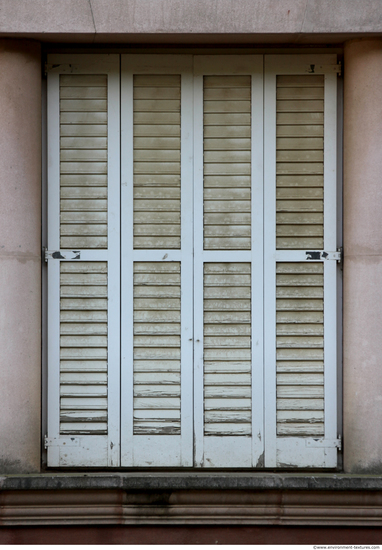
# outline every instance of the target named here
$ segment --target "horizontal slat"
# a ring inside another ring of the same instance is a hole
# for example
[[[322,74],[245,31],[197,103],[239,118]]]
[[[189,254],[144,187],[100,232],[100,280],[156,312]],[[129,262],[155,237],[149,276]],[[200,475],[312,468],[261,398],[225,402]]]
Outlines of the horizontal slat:
[[[134,405],[134,434],[139,435],[160,434],[175,435],[180,433],[180,401],[172,401],[172,406],[168,406],[168,399],[177,399],[180,395],[180,262],[134,262],[134,269]],[[170,299],[175,309],[168,310]],[[149,405],[141,400],[154,399]],[[162,411],[172,412],[164,416]]]
[[[155,411],[158,410],[159,416],[162,409],[170,409],[176,411],[180,411],[180,397],[134,397],[134,415],[136,410],[151,410]]]
[[[304,87],[300,86],[296,87],[283,87],[277,86],[277,94],[276,96],[278,100],[300,100],[309,99],[307,100],[319,99],[324,100],[324,91],[323,87]]]
[[[324,436],[324,424],[322,423],[315,424],[309,423],[300,423],[302,424],[294,423],[286,424],[278,423],[277,428],[277,435],[284,436],[284,435],[291,436],[303,436],[307,437],[316,436]]]
[[[134,86],[138,88],[139,87],[173,87],[178,88],[180,80],[180,75],[140,75],[136,74],[134,77]]]
[[[251,265],[246,263],[204,263],[204,378],[205,414],[204,435],[238,435],[251,433],[250,412],[251,386],[251,339],[250,312],[243,311],[244,302],[250,311],[251,283]],[[231,302],[233,306],[232,311],[225,310],[226,302]],[[247,301],[240,300],[241,296],[247,296]],[[216,310],[211,313],[211,306]]]
[[[84,142],[87,138],[99,140],[104,139],[107,135],[107,124],[85,124],[77,123],[79,124],[72,123],[74,124],[61,124],[60,129],[61,141],[66,140],[70,143],[70,139],[72,144],[74,140],[78,140],[79,143]]]
[[[211,435],[228,436],[232,436],[233,434],[237,436],[244,435],[251,436],[251,424],[239,423],[209,423],[205,425],[205,436]]]
[[[93,111],[93,112],[86,111],[76,112],[61,112],[60,117],[60,125],[61,129],[64,125],[70,125],[74,124],[77,125],[81,124],[86,125],[88,124],[93,125],[107,125],[107,114],[106,110],[102,112]]]
[[[313,100],[295,99],[297,100],[289,99],[279,99],[277,102],[277,112],[299,112],[297,113],[306,112],[312,112],[316,113],[323,112],[324,104],[323,100]]]
[[[156,249],[161,248],[180,249],[180,75],[143,75],[134,75],[134,237],[133,246],[137,249]],[[144,117],[145,112],[150,115],[150,120]],[[162,112],[166,112],[165,118],[160,118]],[[157,213],[163,213],[160,219]],[[174,222],[178,224],[177,228],[173,226]],[[155,210],[155,218],[151,215]],[[163,224],[157,228],[155,224]]]
[[[61,198],[60,204],[61,214],[61,230],[60,247],[65,248],[74,248],[97,249],[107,248],[107,221],[105,215],[102,219],[104,226],[94,225],[94,222],[101,221],[100,217],[87,215],[89,211],[101,212],[107,210],[107,128],[106,124],[107,120],[107,77],[100,75],[60,75],[60,117],[61,123],[60,128],[61,138],[60,142],[61,158],[60,172]],[[69,226],[64,223],[69,221],[77,222]]]
[[[62,262],[60,266],[60,292],[62,297],[60,301],[60,395],[60,434],[86,434],[107,433],[107,298],[107,262]],[[91,308],[97,308],[94,312]]]
[[[140,87],[135,84],[134,89],[134,98],[137,100],[180,100],[180,87],[178,82],[178,86],[169,87],[161,86],[148,86]]]
[[[151,112],[135,112],[133,117],[134,127],[141,124],[146,125],[180,125],[180,112]]]
[[[60,77],[60,87],[70,86],[68,87],[75,86],[107,86],[107,75],[99,75],[89,74],[85,75],[61,74]]]

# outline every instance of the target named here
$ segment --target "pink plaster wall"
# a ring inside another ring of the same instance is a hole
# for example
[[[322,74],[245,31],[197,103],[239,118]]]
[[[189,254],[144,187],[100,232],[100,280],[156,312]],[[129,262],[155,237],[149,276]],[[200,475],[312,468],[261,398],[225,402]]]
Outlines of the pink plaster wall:
[[[40,45],[32,41],[0,40],[0,272],[0,386],[1,390],[0,409],[0,473],[25,472],[37,472],[40,468],[41,367],[41,68]]]
[[[382,40],[349,41],[345,46],[344,75],[344,294],[344,465],[346,472],[382,473]]]

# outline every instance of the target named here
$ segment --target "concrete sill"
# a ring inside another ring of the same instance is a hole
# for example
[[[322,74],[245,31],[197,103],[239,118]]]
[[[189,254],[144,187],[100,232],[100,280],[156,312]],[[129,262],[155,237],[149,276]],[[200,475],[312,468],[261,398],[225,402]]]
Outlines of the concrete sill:
[[[146,473],[74,474],[61,472],[29,475],[8,475],[0,477],[0,526],[51,525],[275,525],[302,526],[364,526],[382,527],[382,476],[326,474],[219,473],[215,472],[191,473]]]
[[[264,491],[268,490],[335,491],[382,491],[382,476],[328,473],[309,474],[305,473],[298,474],[248,473],[218,473],[214,472],[186,473],[160,473],[156,472],[122,473],[61,473],[26,474],[22,475],[0,475],[0,491],[35,490],[113,490],[136,491],[217,490],[241,490]]]

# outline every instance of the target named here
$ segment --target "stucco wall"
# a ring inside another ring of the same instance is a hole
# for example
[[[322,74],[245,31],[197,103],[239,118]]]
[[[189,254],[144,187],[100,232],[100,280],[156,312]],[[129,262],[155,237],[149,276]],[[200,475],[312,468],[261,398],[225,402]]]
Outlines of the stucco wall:
[[[0,40],[0,253],[0,404],[0,472],[35,472],[40,470],[41,319],[41,74],[40,45],[33,42]]]
[[[382,473],[382,217],[381,213],[382,197],[382,40],[353,41],[345,45],[344,128],[344,321],[344,456],[345,472]]]
[[[229,42],[234,36],[236,40],[247,40],[252,43],[273,42],[295,43],[330,42],[342,42],[356,33],[382,33],[380,24],[381,4],[379,0],[292,0],[285,2],[277,0],[79,0],[0,0],[0,35],[32,37],[44,41],[56,40],[79,42],[98,42],[161,41],[165,35],[169,41],[183,42],[192,41],[214,42],[218,41]]]

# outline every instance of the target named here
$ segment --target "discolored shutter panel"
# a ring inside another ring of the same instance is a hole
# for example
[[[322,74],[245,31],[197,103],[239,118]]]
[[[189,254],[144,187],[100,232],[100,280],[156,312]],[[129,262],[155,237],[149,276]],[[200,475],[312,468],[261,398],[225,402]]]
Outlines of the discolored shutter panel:
[[[262,224],[262,61],[261,56],[196,56],[194,84],[195,118],[194,136],[195,150],[194,240],[195,358],[194,375],[195,463],[196,467],[251,467],[261,463],[263,450],[262,431],[263,416],[262,401],[262,264],[253,260],[257,255],[262,256],[262,239],[258,231]]]
[[[337,463],[336,380],[336,289],[337,285],[336,196],[336,56],[287,56],[282,59],[276,56],[266,56],[265,83],[265,208],[270,214],[265,223],[265,413],[266,429],[265,465],[271,467],[335,467]]]
[[[119,198],[119,65],[117,56],[58,56],[49,57],[51,68],[48,74],[48,177],[49,181],[48,202],[48,297],[49,301],[48,340],[48,398],[49,402],[47,443],[48,453],[48,466],[119,466]]]
[[[192,466],[193,437],[192,428],[192,309],[192,112],[192,65],[190,56],[138,56],[122,55],[122,279],[123,283],[122,306],[122,358],[121,375],[122,401],[121,432],[122,436],[121,461],[123,466],[159,467],[164,466]]]

